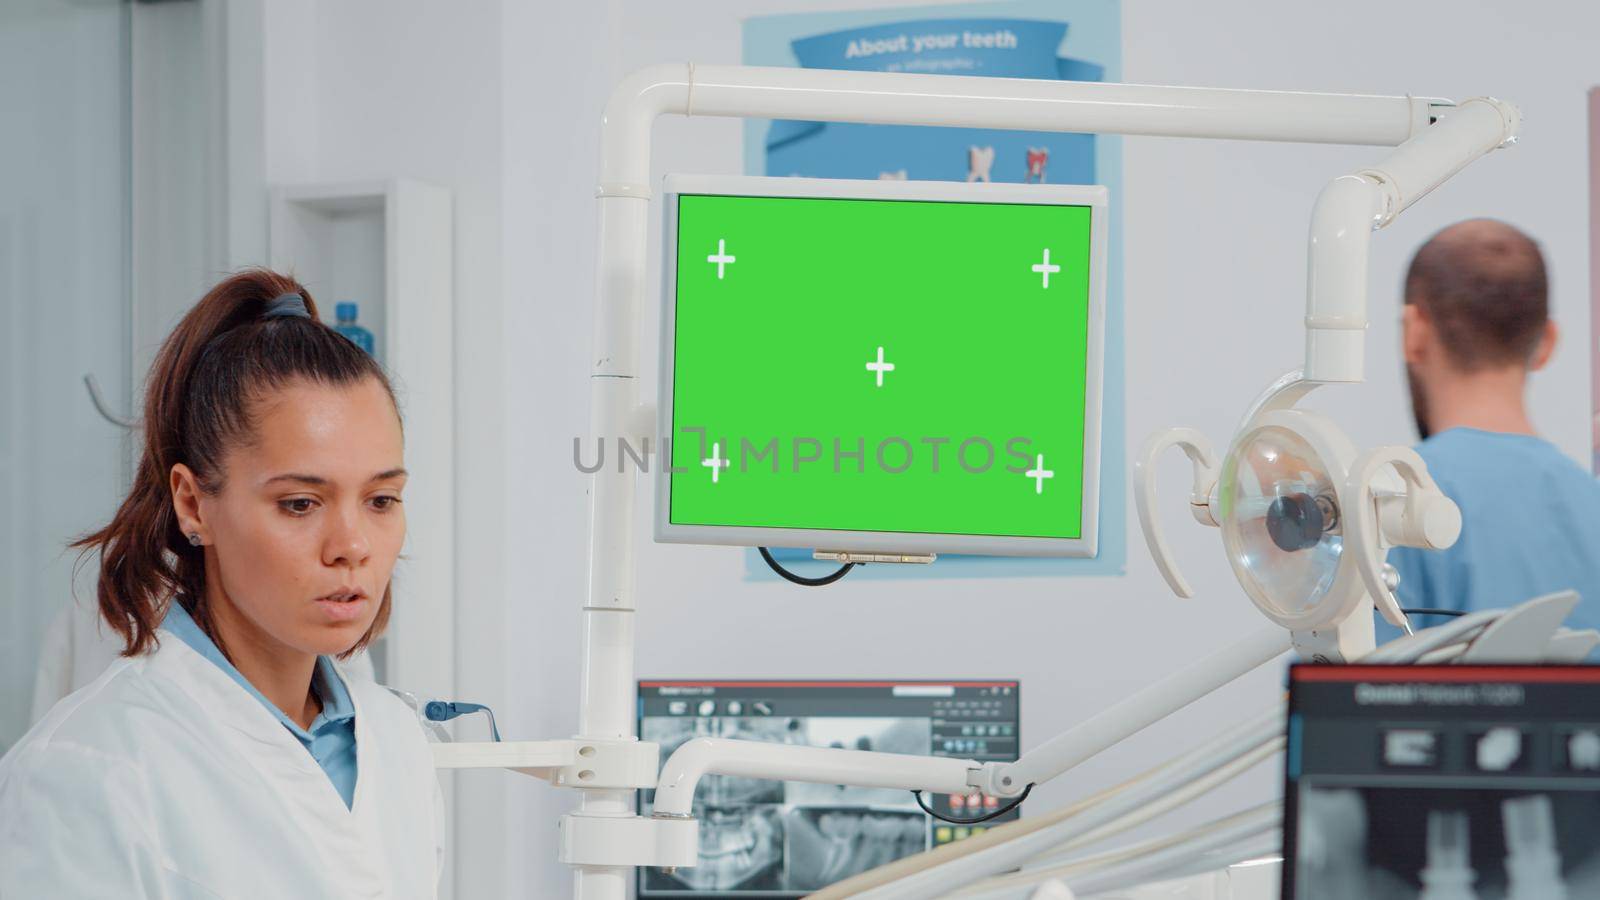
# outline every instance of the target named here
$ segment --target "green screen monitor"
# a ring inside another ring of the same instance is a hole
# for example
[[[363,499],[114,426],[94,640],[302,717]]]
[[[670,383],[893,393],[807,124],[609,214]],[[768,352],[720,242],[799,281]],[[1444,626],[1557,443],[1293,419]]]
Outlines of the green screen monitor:
[[[872,181],[672,176],[666,182],[660,413],[664,431],[657,477],[656,540],[670,542],[792,547],[861,552],[1093,557],[1096,551],[1108,194],[1099,186]]]

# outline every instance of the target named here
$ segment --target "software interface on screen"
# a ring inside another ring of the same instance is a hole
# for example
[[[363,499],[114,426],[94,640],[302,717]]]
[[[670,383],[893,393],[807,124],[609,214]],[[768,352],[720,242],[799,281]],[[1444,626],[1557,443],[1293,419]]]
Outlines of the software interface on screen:
[[[1076,539],[1082,537],[1091,288],[1091,206],[681,194],[677,196],[672,320],[670,524]]]
[[[661,745],[663,762],[683,743],[695,737],[731,738],[798,745],[965,758],[981,761],[1015,761],[1019,742],[1019,683],[1015,681],[971,682],[783,682],[649,681],[640,683],[640,736]],[[909,791],[709,776],[701,781],[693,808],[700,827],[700,864],[668,875],[652,868],[640,871],[640,897],[797,897],[892,860],[979,833],[1018,816],[1014,811],[983,825],[961,826],[939,822],[921,812]],[[931,808],[954,818],[974,818],[998,808],[997,801],[977,796],[923,795]],[[654,792],[643,792],[642,813],[648,814]]]
[[[1478,900],[1600,897],[1600,669],[1588,667],[1461,666],[1429,667],[1295,666],[1292,671],[1287,770],[1284,897],[1299,900],[1386,900],[1390,898],[1456,898]]]

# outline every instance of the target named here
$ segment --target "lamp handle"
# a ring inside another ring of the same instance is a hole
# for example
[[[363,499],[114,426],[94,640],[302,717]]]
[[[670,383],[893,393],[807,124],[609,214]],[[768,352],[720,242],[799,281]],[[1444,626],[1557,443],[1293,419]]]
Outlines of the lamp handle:
[[[1190,498],[1191,514],[1200,522],[1214,527],[1218,524],[1210,507],[1211,492],[1217,481],[1217,462],[1209,440],[1195,428],[1177,427],[1158,432],[1146,440],[1136,461],[1134,481],[1136,508],[1142,532],[1160,573],[1177,596],[1188,598],[1193,596],[1193,590],[1180,571],[1162,531],[1156,506],[1155,460],[1171,447],[1180,447],[1189,458],[1193,467],[1193,481]]]
[[[1411,634],[1409,623],[1400,609],[1399,599],[1383,578],[1384,560],[1389,546],[1407,546],[1425,549],[1446,549],[1459,538],[1462,522],[1459,507],[1441,491],[1427,470],[1426,462],[1413,449],[1396,446],[1377,447],[1360,455],[1350,469],[1345,494],[1354,500],[1345,509],[1347,529],[1344,552],[1353,553],[1359,572],[1376,605],[1387,621]],[[1386,466],[1392,466],[1407,485],[1403,496],[1376,497],[1372,485],[1375,475]]]

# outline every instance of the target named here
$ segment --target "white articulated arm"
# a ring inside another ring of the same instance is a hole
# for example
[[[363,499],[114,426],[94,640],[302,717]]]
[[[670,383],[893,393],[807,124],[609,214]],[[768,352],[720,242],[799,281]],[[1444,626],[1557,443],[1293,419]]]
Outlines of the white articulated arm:
[[[1399,213],[1478,158],[1513,140],[1521,119],[1515,108],[1501,101],[1481,98],[1466,101],[1404,144],[1380,164],[1334,180],[1321,193],[1313,211],[1308,258],[1305,379],[1316,382],[1360,382],[1364,376],[1364,341],[1367,324],[1367,276],[1371,232],[1388,224]]]
[[[678,748],[663,767],[656,791],[653,814],[658,817],[681,818],[690,816],[695,789],[705,775],[716,774],[790,781],[961,794],[971,792],[970,775],[981,767],[974,760],[788,745],[754,741],[696,738]]]
[[[1348,174],[1334,180],[1320,193],[1313,211],[1308,253],[1305,376],[1310,381],[1358,382],[1364,379],[1364,344],[1367,325],[1367,286],[1371,236],[1384,210],[1384,194],[1375,180]]]
[[[1404,143],[1381,164],[1362,170],[1359,174],[1380,183],[1385,197],[1385,208],[1377,227],[1386,226],[1395,216],[1482,156],[1495,149],[1515,141],[1520,124],[1520,113],[1513,105],[1494,98],[1472,98],[1459,104],[1440,121]]]
[[[602,197],[610,185],[645,185],[648,179],[649,130],[655,116],[671,113],[692,116],[746,117],[1226,139],[1398,146],[1428,129],[1430,120],[1450,101],[1421,97],[1332,94],[980,77],[689,64],[663,64],[636,70],[615,87],[605,111],[601,164]]]

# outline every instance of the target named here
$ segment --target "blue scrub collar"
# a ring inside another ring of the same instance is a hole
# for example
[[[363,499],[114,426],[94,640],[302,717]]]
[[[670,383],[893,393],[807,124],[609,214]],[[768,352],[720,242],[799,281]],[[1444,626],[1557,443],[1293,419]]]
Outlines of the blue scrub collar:
[[[327,656],[318,656],[312,685],[323,708],[309,730],[302,728],[262,695],[233,665],[198,625],[183,604],[175,600],[171,603],[161,626],[215,665],[253,696],[287,728],[298,737],[307,741],[325,725],[352,719],[356,713],[350,695],[331,658]]]

